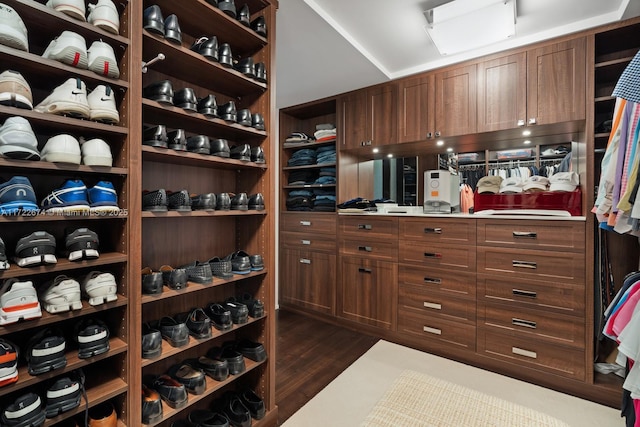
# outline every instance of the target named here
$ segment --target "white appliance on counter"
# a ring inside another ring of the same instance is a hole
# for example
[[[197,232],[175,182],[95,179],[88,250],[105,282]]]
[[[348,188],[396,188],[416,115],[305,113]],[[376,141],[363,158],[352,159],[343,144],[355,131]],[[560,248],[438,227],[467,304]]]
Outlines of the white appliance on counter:
[[[452,213],[460,211],[460,176],[445,170],[424,171],[424,198],[423,213]]]

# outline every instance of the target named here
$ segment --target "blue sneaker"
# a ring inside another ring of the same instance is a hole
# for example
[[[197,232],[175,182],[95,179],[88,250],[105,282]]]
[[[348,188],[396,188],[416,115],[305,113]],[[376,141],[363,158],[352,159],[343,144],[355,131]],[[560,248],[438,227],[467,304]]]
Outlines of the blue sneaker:
[[[87,198],[87,189],[82,180],[74,180],[68,179],[61,188],[52,191],[41,203],[42,207],[45,211],[53,213],[72,214],[89,214],[90,208]]]
[[[28,178],[21,176],[15,176],[8,181],[0,184],[0,215],[21,215],[22,213],[29,212],[33,213],[38,211],[38,207],[35,193],[31,184]]]
[[[117,193],[112,183],[108,181],[100,181],[93,187],[87,190],[91,213],[119,213],[119,208],[117,202]]]

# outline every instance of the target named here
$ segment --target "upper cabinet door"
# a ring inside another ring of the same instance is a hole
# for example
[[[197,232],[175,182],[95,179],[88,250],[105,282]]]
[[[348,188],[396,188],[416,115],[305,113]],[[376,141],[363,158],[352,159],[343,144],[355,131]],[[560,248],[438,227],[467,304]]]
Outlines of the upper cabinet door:
[[[397,140],[396,110],[397,102],[397,86],[394,84],[389,84],[366,90],[368,103],[367,110],[367,120],[368,132],[366,145],[378,146],[395,144]]]
[[[367,139],[367,99],[365,90],[350,93],[340,98],[338,104],[338,120],[341,122],[338,127],[340,138],[340,148],[343,149],[362,147]]]
[[[433,74],[428,74],[401,80],[398,84],[398,143],[420,141],[432,138],[434,129],[434,105],[433,101],[434,85],[434,78]]]
[[[435,79],[436,93],[435,97],[436,119],[434,137],[444,137],[477,133],[477,69],[475,64],[461,67],[442,72],[436,74]]]
[[[528,52],[528,89],[527,124],[544,124],[586,119],[585,105],[586,79],[586,38],[580,38],[535,49]]]
[[[526,91],[527,83],[527,57],[526,52],[520,53],[478,63],[478,115],[477,132],[484,132],[511,129],[525,124],[527,117],[526,109],[527,105],[527,95]]]

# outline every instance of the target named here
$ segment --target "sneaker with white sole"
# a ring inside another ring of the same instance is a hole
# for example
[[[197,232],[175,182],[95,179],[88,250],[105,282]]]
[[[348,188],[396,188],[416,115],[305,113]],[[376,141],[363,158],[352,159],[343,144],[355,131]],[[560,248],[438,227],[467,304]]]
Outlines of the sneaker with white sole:
[[[41,155],[38,150],[38,141],[29,122],[25,118],[18,116],[7,118],[2,126],[0,126],[0,156],[15,159],[40,161]]]
[[[83,292],[88,299],[90,305],[94,306],[117,300],[117,284],[114,275],[108,272],[92,271],[85,277],[82,286]]]
[[[81,152],[80,145],[77,139],[71,135],[67,134],[61,134],[49,138],[41,152],[42,160],[49,162],[55,162],[75,164],[79,165],[81,161]]]
[[[0,183],[0,215],[20,215],[24,213],[30,214],[37,212],[38,208],[35,192],[28,178],[23,176],[14,176],[8,181]]]
[[[102,214],[108,214],[106,213],[116,214],[120,211],[117,202],[117,194],[113,184],[109,181],[100,181],[95,185],[87,190],[91,213]]]
[[[110,348],[109,339],[110,333],[106,324],[99,319],[85,318],[76,324],[74,338],[76,338],[78,345],[78,358],[84,359],[102,354],[108,352]]]
[[[12,70],[6,70],[0,74],[0,105],[14,106],[15,107],[25,109],[33,110],[33,95],[29,84],[19,72]]]
[[[99,239],[97,233],[87,228],[83,227],[74,230],[66,235],[65,242],[69,261],[77,261],[85,259],[94,259],[99,258]]]
[[[40,305],[34,285],[31,281],[25,281],[21,282],[14,278],[5,280],[0,290],[0,325],[4,325],[17,322],[22,319],[26,320],[38,318],[42,316]]]
[[[88,54],[85,39],[81,35],[71,31],[65,30],[60,35],[50,42],[48,46],[42,55],[43,58],[52,59],[65,64],[82,69],[87,69],[88,65]]]
[[[10,427],[42,426],[45,421],[45,411],[40,398],[35,392],[28,392],[18,397],[4,408],[0,414],[0,425]]]
[[[57,328],[45,328],[30,338],[27,345],[25,357],[28,364],[28,371],[30,375],[40,375],[58,369],[64,368],[67,363],[65,354],[66,342],[61,330]]]
[[[56,249],[56,242],[54,236],[45,231],[37,231],[20,239],[16,245],[15,256],[16,263],[21,267],[36,266],[48,264],[57,264],[57,259],[55,255]]]
[[[46,289],[41,293],[40,298],[41,304],[48,313],[56,313],[82,309],[81,294],[80,284],[74,279],[64,275],[60,275],[45,285]]]
[[[60,188],[54,190],[42,200],[41,206],[46,212],[66,214],[89,214],[90,210],[89,203],[87,199],[87,188],[82,180],[77,180],[67,179]]]
[[[89,12],[87,19],[88,22],[104,30],[114,34],[119,34],[120,21],[118,11],[114,3],[110,0],[99,0],[96,4],[88,4]]]
[[[46,391],[46,409],[45,407],[46,418],[53,418],[62,413],[66,412],[79,406],[81,401],[83,390],[81,383],[77,380],[65,376],[56,380]]]
[[[87,97],[90,110],[90,120],[114,124],[120,123],[119,113],[116,107],[116,102],[114,93],[110,86],[104,85],[98,85]]]
[[[10,266],[8,258],[6,254],[6,247],[4,242],[0,237],[0,270],[6,270],[10,268]]]
[[[120,75],[114,51],[110,44],[100,41],[94,41],[88,50],[88,68],[95,73],[101,75],[117,79]]]
[[[113,163],[113,158],[110,146],[102,139],[96,138],[85,141],[80,139],[82,158],[82,164],[89,166],[106,166],[111,167]]]
[[[3,338],[0,338],[0,387],[2,387],[14,383],[18,381],[18,371],[17,367],[18,363],[18,347],[11,342]]]
[[[6,4],[0,3],[0,44],[22,50],[28,52],[28,36],[27,29],[22,19],[14,9]]]
[[[55,88],[49,96],[48,96],[34,108],[34,110],[43,113],[62,115],[68,115],[74,117],[89,119],[91,111],[87,98],[87,89],[85,83],[78,78],[70,78],[62,84]]]
[[[46,6],[60,12],[72,17],[81,21],[86,21],[85,14],[86,16],[86,11],[85,4],[84,0],[47,0]]]

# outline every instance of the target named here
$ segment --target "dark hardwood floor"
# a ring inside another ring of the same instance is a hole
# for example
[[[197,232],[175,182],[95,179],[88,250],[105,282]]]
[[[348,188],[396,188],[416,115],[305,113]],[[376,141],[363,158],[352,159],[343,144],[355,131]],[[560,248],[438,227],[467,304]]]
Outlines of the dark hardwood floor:
[[[277,354],[276,367],[276,402],[278,406],[279,426],[377,342],[379,338],[369,336],[303,316],[289,311],[278,310],[276,332],[277,336],[276,349]]]

